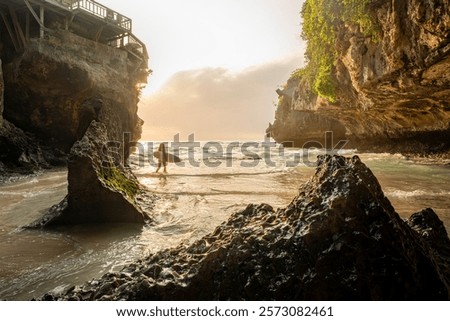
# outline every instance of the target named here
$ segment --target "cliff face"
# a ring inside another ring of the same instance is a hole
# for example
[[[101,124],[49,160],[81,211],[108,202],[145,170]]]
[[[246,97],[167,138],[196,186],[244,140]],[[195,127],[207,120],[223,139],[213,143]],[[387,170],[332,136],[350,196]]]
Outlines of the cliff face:
[[[4,95],[4,87],[3,72],[1,60],[0,61],[0,129],[3,125],[3,111],[4,101],[3,103]]]
[[[5,51],[2,63],[2,81],[0,85],[1,100],[0,105],[0,175],[15,173],[28,173],[51,164],[65,164],[66,156],[75,142],[82,138],[93,119],[105,124],[108,140],[122,143],[126,134],[126,140],[137,141],[140,137],[143,121],[137,116],[137,105],[139,101],[139,85],[146,82],[147,74],[147,61],[129,52],[98,43],[64,30],[47,31],[45,38],[30,38],[22,52]],[[124,147],[124,158],[128,157],[128,150]]]
[[[300,146],[313,139],[323,142],[326,131],[333,131],[335,138],[349,140],[349,146],[370,150],[385,150],[430,152],[435,151],[448,151],[450,147],[449,123],[450,119],[450,79],[448,71],[450,67],[450,5],[448,0],[394,0],[392,1],[372,1],[367,8],[379,29],[379,38],[375,39],[362,33],[358,25],[339,22],[335,24],[337,58],[333,72],[337,86],[336,95],[337,103],[333,104],[319,97],[309,89],[304,80],[299,77],[292,77],[283,90],[279,91],[280,99],[274,123],[267,131],[279,142],[291,141]]]
[[[4,98],[4,85],[2,69],[0,65],[0,182],[2,179],[4,174],[12,170],[18,173],[28,173],[38,167],[47,167],[49,162],[55,161],[55,153],[48,157],[44,157],[45,150],[41,150],[34,137],[24,132],[3,118]]]
[[[142,122],[137,115],[138,92],[137,85],[140,81],[139,65],[128,58],[128,52],[106,46],[83,38],[66,31],[53,32],[43,39],[31,39],[24,52],[4,66],[5,96],[5,104],[4,117],[22,129],[34,133],[46,142],[68,152],[75,141],[82,137],[92,120],[98,120],[106,125],[109,139],[122,142],[124,132],[130,132],[133,139],[139,139]]]

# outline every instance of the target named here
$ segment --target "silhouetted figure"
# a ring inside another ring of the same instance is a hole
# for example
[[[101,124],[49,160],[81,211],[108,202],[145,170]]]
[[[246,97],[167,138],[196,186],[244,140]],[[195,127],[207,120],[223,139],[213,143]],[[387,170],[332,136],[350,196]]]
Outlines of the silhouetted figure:
[[[165,148],[165,144],[163,143],[161,143],[158,148],[159,155],[158,156],[158,166],[156,170],[156,174],[158,172],[162,164],[164,167],[164,173],[167,173],[166,167],[167,165],[167,160],[168,156]]]

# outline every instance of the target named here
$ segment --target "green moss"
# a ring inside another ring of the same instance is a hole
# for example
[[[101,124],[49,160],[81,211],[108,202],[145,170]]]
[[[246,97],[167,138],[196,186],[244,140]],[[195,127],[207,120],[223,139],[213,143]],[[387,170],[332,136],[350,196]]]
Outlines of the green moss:
[[[137,195],[140,189],[139,184],[135,181],[128,178],[120,169],[115,166],[111,164],[112,165],[106,166],[102,166],[100,170],[100,175],[106,185],[111,188],[119,191],[123,193],[132,200]]]
[[[341,22],[355,24],[359,25],[362,32],[376,41],[378,33],[376,25],[369,13],[368,5],[374,0],[306,0],[303,6],[301,14],[303,19],[303,27],[301,36],[307,43],[305,55],[308,64],[303,68],[293,73],[292,77],[302,77],[314,92],[318,95],[327,99],[331,102],[336,102],[336,92],[335,65],[337,57],[336,45],[337,37],[335,30],[337,24]]]

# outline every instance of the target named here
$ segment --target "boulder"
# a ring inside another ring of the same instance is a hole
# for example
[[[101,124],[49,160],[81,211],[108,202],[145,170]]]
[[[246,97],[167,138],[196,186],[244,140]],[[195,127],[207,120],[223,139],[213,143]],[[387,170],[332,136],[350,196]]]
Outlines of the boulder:
[[[45,149],[42,149],[39,143],[34,136],[23,131],[4,119],[0,127],[0,181],[8,180],[12,177],[10,176],[31,174],[36,171],[43,168],[47,168],[52,164],[56,164],[56,156],[46,158],[47,153]],[[57,155],[57,150],[55,149],[51,155]]]
[[[68,224],[114,222],[125,222],[145,224],[151,220],[140,201],[144,193],[144,189],[129,169],[122,166],[120,154],[116,148],[118,146],[110,143],[107,138],[105,125],[93,120],[82,139],[76,142],[71,150],[68,161],[68,194],[64,200],[50,209],[48,213],[40,220],[30,225],[37,227],[59,224]]]
[[[234,214],[213,232],[191,245],[181,245],[174,249],[164,250],[130,265],[118,273],[110,273],[99,279],[71,289],[65,293],[57,295],[47,294],[43,299],[75,300],[83,299],[94,300],[445,300],[449,299],[448,273],[438,261],[438,256],[443,258],[448,255],[432,244],[450,241],[437,216],[423,220],[412,217],[409,224],[400,218],[383,192],[375,176],[357,157],[319,156],[317,169],[314,175],[300,190],[299,194],[286,208],[275,211],[269,204],[248,205],[246,209]],[[426,229],[429,237],[420,232]],[[420,229],[418,221],[425,222]]]
[[[436,263],[438,266],[441,277],[445,282],[448,288],[450,288],[450,240],[447,236],[445,226],[436,213],[432,209],[428,208],[414,214],[408,219],[407,223],[421,238],[429,247],[431,254],[435,259]]]

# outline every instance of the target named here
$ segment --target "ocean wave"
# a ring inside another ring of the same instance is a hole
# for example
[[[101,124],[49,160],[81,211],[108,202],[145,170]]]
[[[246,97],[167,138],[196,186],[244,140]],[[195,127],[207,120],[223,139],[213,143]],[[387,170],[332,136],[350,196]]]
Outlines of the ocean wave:
[[[407,191],[397,190],[384,193],[389,197],[402,198],[409,198],[421,196],[448,196],[450,195],[450,191],[443,191],[433,192],[417,189],[419,190]]]
[[[232,191],[213,189],[209,191],[164,191],[148,189],[153,193],[162,195],[183,196],[205,196],[228,195],[254,195],[260,196],[262,195],[271,196],[284,195],[280,192],[264,191]]]
[[[164,177],[201,177],[222,178],[232,177],[247,176],[257,176],[275,174],[282,173],[286,172],[286,169],[275,169],[267,171],[247,172],[237,172],[205,173],[169,173],[164,175]],[[135,174],[138,178],[141,177],[162,177],[160,173],[150,172],[135,172]]]
[[[269,148],[261,146],[247,149],[242,149],[242,144],[238,147],[231,149],[231,152],[223,142],[222,144],[222,148],[223,149],[211,152],[200,147],[194,148],[193,151],[185,148],[177,149],[169,149],[168,152],[177,155],[182,161],[186,161],[193,156],[197,160],[264,160],[262,159],[280,160],[291,159],[297,157],[303,157],[309,155],[320,155],[330,153],[330,151],[322,148],[312,148],[308,149],[296,148],[273,147]],[[139,159],[146,161],[153,160],[153,154],[148,150],[144,150],[143,153],[135,152],[129,157],[135,161]],[[333,154],[346,155],[352,155],[358,152],[356,149],[341,149],[333,152]]]
[[[392,154],[390,153],[363,153],[361,154],[356,151],[355,154],[359,154],[363,162],[370,161],[382,161],[384,162],[388,160],[407,160],[405,156],[399,153]]]

